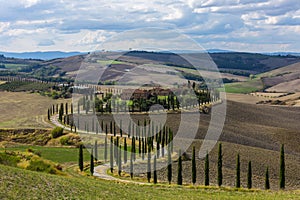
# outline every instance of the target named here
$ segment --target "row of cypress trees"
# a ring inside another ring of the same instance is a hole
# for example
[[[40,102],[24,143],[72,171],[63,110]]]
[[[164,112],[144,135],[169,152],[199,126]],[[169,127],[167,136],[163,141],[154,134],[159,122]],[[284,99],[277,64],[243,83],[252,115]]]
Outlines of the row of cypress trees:
[[[284,146],[282,144],[280,154],[280,172],[279,183],[280,189],[285,189],[285,159]],[[222,166],[223,160],[222,148],[222,144],[220,142],[218,150],[218,163],[217,178],[218,186],[222,186],[223,180]],[[240,156],[241,155],[237,154],[236,163],[236,181],[235,185],[237,189],[241,187],[241,176],[240,178],[241,168]],[[179,150],[177,177],[177,184],[181,186],[183,182],[182,173],[182,160],[181,151]],[[196,168],[196,164],[195,147],[193,147],[192,156],[192,183],[195,184],[197,175]],[[210,155],[206,154],[204,171],[205,176],[204,185],[208,186],[210,181],[209,176],[209,156]],[[170,185],[172,178],[172,161],[170,148],[168,148],[168,164],[167,171],[168,181]],[[149,183],[151,179],[151,151],[149,146],[147,157],[147,179]],[[251,161],[248,162],[247,181],[247,188],[250,189],[252,188],[252,165]],[[121,144],[117,150],[118,152],[117,159],[118,173],[121,177],[122,168],[121,151]],[[130,175],[133,179],[133,161],[135,160],[134,155],[135,149],[135,145],[132,145],[131,151],[130,162]],[[155,154],[153,164],[153,181],[156,185],[157,181],[157,172],[156,168],[157,164],[157,157]],[[82,172],[83,168],[83,147],[84,146],[80,145],[79,150],[79,168]],[[266,190],[270,189],[269,170],[267,166],[265,174],[265,188]],[[110,145],[110,169],[113,173],[113,163],[114,158],[113,145]],[[93,175],[94,161],[95,157],[91,154],[90,171]],[[127,161],[127,154],[125,150],[123,159],[126,164]],[[127,145],[126,140],[124,140],[124,147]],[[97,143],[95,142],[94,150],[96,149]],[[113,139],[111,136],[111,144],[113,144]],[[132,144],[135,144],[134,140]]]
[[[285,189],[285,161],[284,144],[281,145],[280,156],[280,168],[279,185],[280,189]],[[217,180],[218,178],[218,186],[222,186],[223,177],[222,168],[223,158],[222,149],[222,145],[220,142],[218,150],[218,169],[217,171],[218,175]],[[241,187],[241,167],[240,156],[241,155],[237,154],[236,163],[236,181],[235,185],[237,189]],[[252,165],[251,161],[248,162],[247,179],[247,188],[250,189],[252,188]],[[208,154],[206,155],[205,164],[205,185],[209,185],[208,172],[209,174]],[[269,170],[268,166],[266,169],[265,176],[265,188],[266,190],[270,189]]]

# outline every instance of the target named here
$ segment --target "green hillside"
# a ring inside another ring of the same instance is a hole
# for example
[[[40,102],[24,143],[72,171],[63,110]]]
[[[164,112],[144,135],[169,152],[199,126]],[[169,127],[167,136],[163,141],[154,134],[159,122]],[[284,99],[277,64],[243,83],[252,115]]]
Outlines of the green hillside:
[[[300,195],[299,191],[274,192],[269,191],[239,190],[223,188],[222,189],[214,188],[205,188],[169,186],[142,185],[138,187],[134,184],[129,184],[106,181],[94,178],[80,176],[82,177],[67,177],[29,171],[11,167],[0,165],[0,199],[83,199],[242,199],[297,199]]]

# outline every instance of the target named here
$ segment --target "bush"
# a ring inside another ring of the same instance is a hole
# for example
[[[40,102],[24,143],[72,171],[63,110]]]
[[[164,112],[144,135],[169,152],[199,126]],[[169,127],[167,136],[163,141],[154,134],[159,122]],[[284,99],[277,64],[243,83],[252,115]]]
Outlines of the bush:
[[[0,152],[0,164],[16,167],[18,162],[20,161],[20,158],[15,154],[17,153],[13,152],[6,151],[4,152]]]
[[[77,146],[81,145],[79,144],[81,140],[79,135],[74,134],[70,133],[71,134],[65,135],[64,136],[60,138],[60,144],[63,145],[73,145]]]
[[[51,132],[52,138],[57,138],[63,135],[63,131],[64,129],[60,127],[55,127]]]
[[[56,169],[50,164],[42,160],[33,158],[30,161],[29,165],[26,169],[33,171],[44,172],[52,174],[56,174]]]

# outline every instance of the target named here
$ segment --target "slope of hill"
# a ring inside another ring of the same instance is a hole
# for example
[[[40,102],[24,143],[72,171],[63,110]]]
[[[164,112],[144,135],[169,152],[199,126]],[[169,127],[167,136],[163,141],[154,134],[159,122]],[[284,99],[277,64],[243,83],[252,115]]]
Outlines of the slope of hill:
[[[220,53],[211,53],[209,54],[213,61],[216,63],[222,74],[232,74],[237,77],[229,77],[232,79],[241,80],[241,76],[248,76],[251,74],[256,74],[269,71],[277,68],[295,63],[300,62],[300,57],[292,56],[274,56],[250,53],[228,52],[224,52]],[[49,55],[58,57],[63,57],[49,60],[19,59],[0,57],[0,64],[5,64],[5,69],[16,69],[34,76],[42,76],[68,78],[74,78],[77,71],[88,54],[77,55],[79,52],[72,52],[69,54],[62,54],[55,52],[50,52]],[[111,66],[118,65],[111,73],[119,73],[128,68],[128,65],[133,66],[145,64],[165,65],[172,68],[176,68],[182,70],[193,70],[193,66],[179,54],[155,52],[135,51],[126,53],[118,52],[99,52],[99,61],[114,61],[118,63],[111,63]],[[210,59],[207,54],[197,53],[187,53],[182,55],[188,56],[193,62],[198,63],[199,67],[204,70],[211,70],[207,67],[207,63]],[[199,63],[199,60],[205,59],[205,63]],[[66,58],[69,55],[74,55]]]
[[[283,67],[261,74],[260,77],[261,77],[265,87],[267,88],[266,91],[285,92],[300,92],[300,62],[294,64]]]
[[[296,199],[300,194],[298,191],[289,191],[271,192],[251,190],[250,191],[244,190],[236,191],[233,189],[221,189],[209,187],[207,188],[187,187],[152,185],[139,185],[138,190],[136,184],[128,184],[102,180],[85,177],[64,177],[33,172],[6,166],[0,165],[0,192],[0,198],[3,199],[82,199],[165,199],[209,199],[213,198],[220,199],[240,199],[242,194],[243,199],[251,199],[255,198],[264,199],[287,199],[285,198]]]

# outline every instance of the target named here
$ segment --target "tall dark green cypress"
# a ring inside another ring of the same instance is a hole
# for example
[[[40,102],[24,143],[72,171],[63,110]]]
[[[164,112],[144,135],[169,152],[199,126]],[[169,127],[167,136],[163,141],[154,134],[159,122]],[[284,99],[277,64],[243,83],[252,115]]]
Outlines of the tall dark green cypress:
[[[236,188],[240,188],[240,183],[241,185],[240,180],[240,156],[241,155],[237,154],[236,165]]]
[[[265,189],[268,190],[270,189],[269,175],[269,171],[268,167],[267,167],[265,175]]]
[[[247,188],[250,189],[252,188],[252,168],[251,161],[249,161],[248,166],[247,181]]]
[[[195,150],[195,146],[193,146],[192,159],[192,183],[195,184],[196,182],[196,165]]]
[[[96,162],[98,159],[98,147],[97,140],[95,140],[94,149],[94,158]]]
[[[110,133],[113,134],[113,128],[112,121],[110,121]]]
[[[141,142],[142,148],[141,152],[142,154],[142,160],[144,160],[145,151],[144,138],[141,139],[142,144]]]
[[[141,146],[141,138],[139,138],[138,141],[139,152],[139,156],[140,156],[142,151]]]
[[[218,186],[221,186],[222,184],[223,179],[222,166],[222,156],[223,158],[222,151],[222,143],[219,144],[218,153],[218,161],[217,178]]]
[[[171,184],[172,178],[172,161],[170,149],[168,151],[168,169],[167,167],[168,171],[168,180],[169,184]]]
[[[83,163],[83,146],[82,143],[79,147],[79,167],[80,171],[83,171],[83,166],[84,168]]]
[[[127,161],[127,142],[125,137],[124,139],[124,162],[126,165]]]
[[[113,141],[113,137],[111,137],[110,142],[110,170],[112,174],[113,170],[113,165],[114,159],[114,155],[113,144],[114,146]]]
[[[149,149],[147,159],[147,179],[150,184],[151,176],[151,154]]]
[[[106,163],[107,160],[107,137],[105,134],[105,138],[104,151],[104,159]]]
[[[132,140],[132,149],[133,159],[135,162],[136,158],[136,147],[135,138],[133,135]]]
[[[131,177],[131,179],[133,178],[133,155],[134,155],[133,150],[131,151],[131,154],[130,154],[130,177]],[[133,149],[133,148],[132,148]]]
[[[114,136],[116,136],[116,123],[114,122],[113,124],[113,128]]]
[[[120,144],[118,151],[118,175],[121,176],[122,169],[122,165],[121,152],[121,146]]]
[[[91,149],[91,153],[90,166],[90,172],[92,176],[94,172],[94,159],[93,152],[93,148]]]
[[[65,106],[65,112],[67,116],[68,114],[68,103],[66,103]]]
[[[159,158],[160,154],[160,143],[158,138],[156,142],[156,146],[157,150],[156,148],[157,155],[157,158]]]
[[[209,186],[209,155],[207,152],[205,159],[205,186]]]
[[[284,144],[281,145],[280,158],[280,178],[279,183],[280,189],[285,189],[285,157],[284,148]]]
[[[177,183],[178,185],[182,185],[182,159],[181,150],[179,150],[179,154],[177,155],[179,155],[178,160],[178,170]]]
[[[50,110],[48,109],[47,117],[50,122]]]
[[[154,184],[157,184],[157,177],[156,164],[156,155],[154,155],[154,159],[153,170],[153,174],[154,178],[153,176],[154,182]]]

